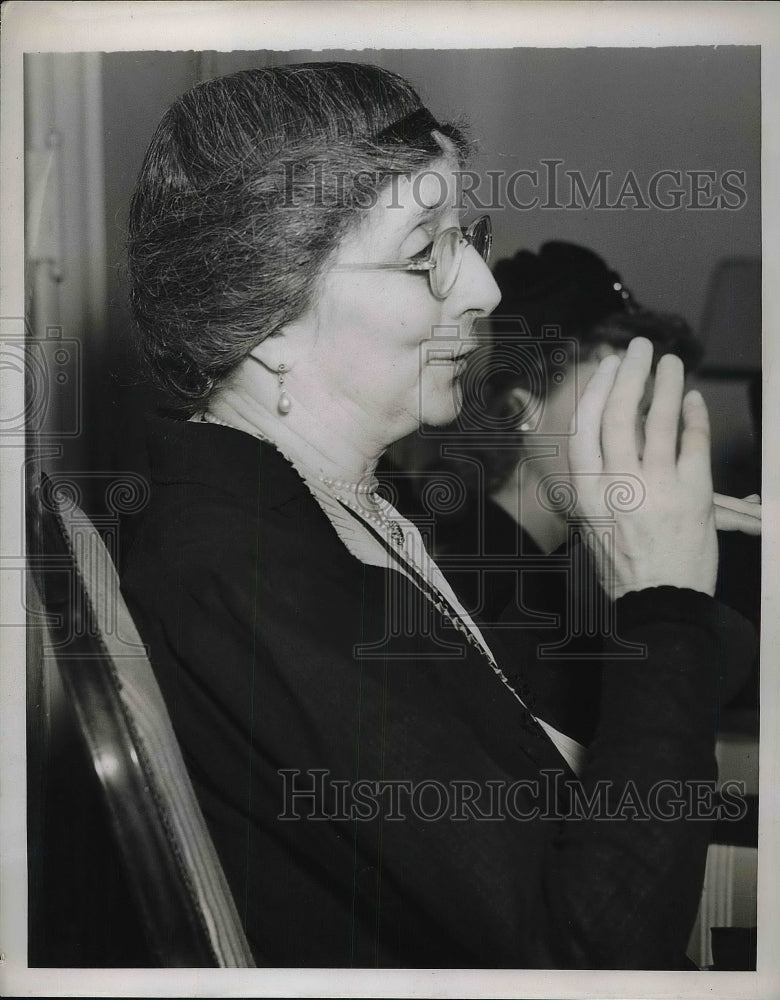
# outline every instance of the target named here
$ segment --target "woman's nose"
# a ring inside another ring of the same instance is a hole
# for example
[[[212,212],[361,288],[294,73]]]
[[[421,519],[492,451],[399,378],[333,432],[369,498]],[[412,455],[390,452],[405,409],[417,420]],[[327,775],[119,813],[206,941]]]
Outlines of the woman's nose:
[[[501,298],[501,293],[486,262],[474,247],[469,245],[465,248],[459,276],[452,294],[457,296],[457,312],[469,310],[477,311],[487,315],[496,308]]]

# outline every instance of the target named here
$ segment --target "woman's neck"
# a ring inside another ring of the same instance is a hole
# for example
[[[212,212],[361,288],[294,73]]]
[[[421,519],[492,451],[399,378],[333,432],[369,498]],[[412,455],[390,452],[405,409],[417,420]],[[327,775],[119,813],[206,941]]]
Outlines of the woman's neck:
[[[519,524],[533,540],[542,552],[547,553],[553,552],[566,541],[567,532],[565,519],[560,513],[546,509],[539,502],[537,488],[543,476],[549,474],[549,470],[538,469],[535,461],[520,462],[517,467],[498,489],[491,494],[491,500],[495,503]]]
[[[296,465],[318,476],[358,482],[372,476],[384,446],[374,442],[361,441],[355,427],[349,426],[339,407],[308,398],[301,399],[290,393],[291,405],[289,412],[282,414],[278,408],[279,391],[276,387],[258,386],[256,380],[236,379],[221,388],[210,401],[208,411],[218,420],[238,429],[268,440]]]

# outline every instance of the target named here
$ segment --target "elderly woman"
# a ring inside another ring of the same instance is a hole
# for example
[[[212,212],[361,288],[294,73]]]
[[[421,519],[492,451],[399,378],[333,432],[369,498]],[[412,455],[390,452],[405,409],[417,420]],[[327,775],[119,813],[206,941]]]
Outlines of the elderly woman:
[[[680,967],[699,896],[707,841],[706,823],[690,821],[689,783],[714,780],[713,742],[721,638],[713,592],[717,561],[706,412],[699,394],[682,395],[683,367],[675,357],[660,361],[641,458],[632,425],[651,365],[651,345],[642,338],[600,364],[581,401],[581,425],[570,452],[574,470],[597,474],[581,501],[584,518],[604,515],[602,479],[629,471],[647,484],[642,508],[614,514],[616,544],[598,563],[613,595],[620,635],[643,655],[611,662],[605,670],[599,730],[587,757],[525,704],[523,644],[507,657],[500,639],[471,618],[411,525],[375,492],[373,470],[384,448],[419,425],[449,423],[458,411],[458,387],[476,319],[494,309],[500,295],[488,268],[489,225],[484,219],[461,231],[457,205],[457,172],[467,150],[462,135],[435,119],[405,80],[370,66],[325,63],[249,71],[201,85],[177,100],[159,126],[142,168],[131,212],[129,251],[133,306],[145,356],[189,419],[159,421],[151,431],[152,498],[128,559],[122,587],[146,642],[202,805],[258,963],[274,966]]]

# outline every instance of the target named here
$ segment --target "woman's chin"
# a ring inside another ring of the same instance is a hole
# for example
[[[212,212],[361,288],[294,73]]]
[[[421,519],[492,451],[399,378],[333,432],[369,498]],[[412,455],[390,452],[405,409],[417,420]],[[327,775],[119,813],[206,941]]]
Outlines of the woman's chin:
[[[431,427],[443,427],[453,422],[458,416],[461,410],[461,395],[453,390],[452,396],[448,399],[433,401],[423,407],[421,424]]]

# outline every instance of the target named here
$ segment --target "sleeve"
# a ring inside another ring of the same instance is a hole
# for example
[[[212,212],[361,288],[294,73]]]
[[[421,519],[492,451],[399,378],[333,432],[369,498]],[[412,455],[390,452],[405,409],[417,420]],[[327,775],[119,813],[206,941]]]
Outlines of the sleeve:
[[[548,905],[540,910],[538,945],[541,954],[566,967],[675,969],[684,953],[699,901],[713,810],[716,769],[714,757],[719,685],[723,670],[723,620],[716,602],[703,594],[668,586],[628,594],[616,602],[616,630],[622,642],[634,644],[642,652],[637,657],[604,659],[599,724],[581,780],[569,782],[571,816],[551,838],[542,894]]]

